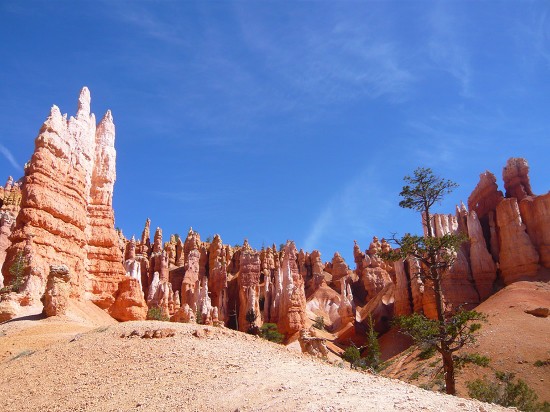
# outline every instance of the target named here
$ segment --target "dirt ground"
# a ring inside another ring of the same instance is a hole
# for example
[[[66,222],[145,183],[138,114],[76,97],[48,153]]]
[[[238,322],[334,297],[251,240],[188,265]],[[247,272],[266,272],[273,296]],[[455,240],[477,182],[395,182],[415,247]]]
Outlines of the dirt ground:
[[[503,289],[478,306],[476,310],[487,315],[487,322],[483,324],[475,345],[463,349],[458,353],[463,355],[474,353],[488,357],[490,361],[487,368],[469,364],[457,372],[457,390],[459,395],[467,396],[466,382],[483,377],[494,380],[495,371],[512,372],[516,377],[525,381],[537,394],[540,401],[550,401],[550,317],[537,317],[525,312],[539,307],[550,308],[550,284],[546,282],[517,282]],[[394,363],[382,374],[420,385],[430,385],[435,381],[434,377],[440,368],[441,362],[438,354],[424,361],[418,359],[419,352],[408,351],[393,358]],[[534,366],[537,361],[549,361],[542,366]]]
[[[222,328],[151,321],[114,324],[97,313],[94,319],[41,319],[21,320],[0,325],[0,352],[2,356],[0,371],[0,411],[147,411],[342,411],[499,411],[500,407],[423,390],[402,382],[351,370],[291,351],[285,347],[248,335]],[[174,328],[175,337],[152,339],[120,337],[135,330],[141,332],[159,328]]]

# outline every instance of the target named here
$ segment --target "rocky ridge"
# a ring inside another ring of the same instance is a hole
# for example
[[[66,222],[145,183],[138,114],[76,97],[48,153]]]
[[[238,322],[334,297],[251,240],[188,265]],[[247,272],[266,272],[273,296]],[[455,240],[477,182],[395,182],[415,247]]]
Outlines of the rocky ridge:
[[[45,292],[50,266],[64,264],[68,268],[69,299],[91,300],[119,321],[144,320],[149,309],[157,308],[162,317],[178,322],[196,322],[208,325],[222,325],[243,331],[259,328],[264,323],[275,323],[289,343],[300,338],[301,332],[321,317],[334,343],[344,346],[352,340],[361,345],[368,317],[372,315],[379,333],[387,332],[392,316],[419,312],[434,317],[435,307],[432,288],[416,276],[419,263],[413,260],[384,262],[377,253],[392,248],[386,240],[375,237],[364,251],[356,241],[353,247],[355,268],[351,269],[337,251],[329,262],[322,262],[320,252],[298,250],[291,240],[279,249],[275,246],[255,250],[246,241],[239,247],[226,246],[219,235],[208,241],[202,241],[199,233],[190,228],[185,239],[173,234],[164,242],[162,229],[157,227],[151,240],[151,220],[147,219],[140,239],[126,239],[122,233],[115,231],[112,203],[114,181],[116,177],[113,118],[109,110],[97,125],[90,111],[90,93],[85,87],[80,94],[76,117],[66,118],[55,105],[36,138],[34,154],[25,169],[25,175],[18,183],[10,179],[0,191],[0,261],[6,284],[11,282],[9,267],[22,254],[27,262],[24,285],[20,291],[1,294],[0,319],[17,316],[18,308],[39,303]],[[461,204],[452,215],[436,214],[431,217],[435,236],[461,232],[471,239],[458,253],[456,263],[443,278],[446,305],[449,310],[476,306],[504,285],[523,279],[536,279],[546,275],[550,267],[550,194],[539,196],[533,194],[529,181],[527,162],[523,159],[509,159],[503,173],[506,196],[498,189],[495,176],[489,172],[483,173],[466,206]],[[252,323],[246,317],[250,311],[257,317]]]

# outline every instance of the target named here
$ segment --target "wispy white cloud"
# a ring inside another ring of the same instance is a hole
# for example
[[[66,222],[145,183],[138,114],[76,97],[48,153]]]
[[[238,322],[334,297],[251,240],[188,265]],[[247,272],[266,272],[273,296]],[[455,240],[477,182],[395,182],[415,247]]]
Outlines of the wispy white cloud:
[[[319,103],[332,103],[363,97],[376,98],[383,97],[393,101],[406,98],[411,84],[415,81],[415,77],[403,62],[406,58],[406,51],[391,36],[372,29],[369,23],[352,14],[340,15],[328,21],[307,21],[307,23],[293,24],[276,31],[268,29],[258,23],[258,18],[248,10],[241,10],[240,15],[243,37],[251,49],[256,51],[280,82],[305,97],[314,98]]]
[[[519,23],[516,29],[516,40],[518,44],[519,52],[523,54],[523,59],[530,64],[534,64],[542,61],[550,68],[550,19],[548,10],[535,9],[527,21]]]
[[[11,151],[7,148],[4,145],[0,144],[0,152],[12,166],[15,169],[19,172],[23,172],[23,168],[20,165],[16,160]]]
[[[334,219],[334,206],[332,201],[327,205],[326,205],[314,222],[304,242],[304,246],[306,250],[311,250],[319,246],[320,241],[323,236],[327,233],[328,229],[332,226]]]
[[[131,6],[124,2],[109,3],[109,8],[118,20],[135,26],[146,35],[166,43],[174,45],[187,44],[178,25],[172,24],[160,18],[158,13],[154,14],[148,9],[140,6],[132,1]]]
[[[473,91],[471,87],[472,71],[471,59],[468,49],[461,41],[460,36],[461,30],[457,19],[448,8],[447,3],[439,3],[430,16],[431,28],[432,32],[428,44],[428,54],[431,61],[436,67],[448,73],[459,82],[461,90],[462,97],[472,97]]]
[[[361,240],[376,235],[382,221],[388,217],[391,209],[391,203],[380,182],[382,182],[383,168],[377,166],[377,162],[373,160],[368,167],[354,177],[328,200],[315,219],[303,243],[305,250],[322,249],[324,245],[331,244],[329,250],[334,251],[334,245],[341,241],[350,242],[354,239]],[[350,244],[348,248],[339,252],[346,256],[354,244]]]

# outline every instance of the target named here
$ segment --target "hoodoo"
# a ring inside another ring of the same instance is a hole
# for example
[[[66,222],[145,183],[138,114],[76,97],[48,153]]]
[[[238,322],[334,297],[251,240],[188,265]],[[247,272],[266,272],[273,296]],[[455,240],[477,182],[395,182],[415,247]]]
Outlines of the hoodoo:
[[[26,166],[24,177],[16,182],[11,177],[0,191],[0,259],[5,288],[0,296],[0,319],[16,317],[23,306],[46,304],[47,314],[56,315],[67,312],[69,299],[90,300],[119,321],[144,319],[150,310],[176,322],[196,322],[228,326],[243,331],[257,331],[265,323],[274,323],[290,342],[321,318],[337,343],[363,340],[367,319],[372,316],[382,334],[393,316],[420,312],[435,317],[435,300],[431,284],[418,277],[420,263],[411,258],[393,263],[382,260],[378,252],[391,250],[390,243],[375,237],[364,252],[356,241],[352,248],[356,269],[352,270],[337,251],[331,261],[323,263],[319,251],[298,251],[293,241],[256,251],[245,239],[243,246],[224,245],[219,234],[203,242],[198,232],[190,228],[185,239],[173,234],[163,243],[163,229],[157,228],[152,239],[149,218],[140,239],[128,239],[114,229],[113,192],[116,175],[115,127],[109,110],[98,124],[90,110],[90,92],[84,87],[79,97],[76,117],[68,117],[53,106],[36,139],[34,153]],[[434,214],[431,218],[432,234],[462,233],[470,239],[458,250],[455,264],[442,277],[445,307],[451,311],[461,307],[474,307],[492,295],[500,287],[523,279],[536,280],[550,269],[550,194],[536,196],[531,189],[527,161],[513,158],[509,160],[503,171],[505,195],[499,190],[495,174],[483,172],[466,205],[457,206],[455,214]],[[23,270],[15,288],[12,267],[18,261]]]
[[[76,117],[62,115],[57,106],[53,106],[36,139],[34,153],[25,168],[25,174],[21,182],[21,200],[2,271],[7,285],[13,280],[9,270],[14,261],[22,254],[26,262],[25,281],[20,290],[4,300],[16,301],[23,306],[37,304],[44,293],[50,265],[65,265],[71,275],[71,298],[90,299],[103,308],[107,308],[113,303],[118,284],[124,274],[112,207],[113,188],[116,176],[116,153],[114,147],[115,127],[109,110],[97,126],[94,114],[90,113],[90,91],[84,86],[79,97]]]

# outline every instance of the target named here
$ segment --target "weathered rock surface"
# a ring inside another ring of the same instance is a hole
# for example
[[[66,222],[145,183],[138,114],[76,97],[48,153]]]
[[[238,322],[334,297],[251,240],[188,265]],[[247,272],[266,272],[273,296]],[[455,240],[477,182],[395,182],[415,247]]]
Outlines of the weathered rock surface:
[[[239,312],[238,316],[239,326],[239,330],[246,331],[251,327],[260,326],[261,322],[259,302],[260,290],[260,257],[259,253],[254,251],[249,247],[243,248],[240,255],[240,271],[238,276],[239,298]],[[247,321],[247,313],[252,310],[256,316],[256,320],[251,324]]]
[[[403,316],[411,314],[413,312],[412,301],[411,303],[412,297],[410,282],[403,260],[399,260],[394,263],[396,278],[394,296],[395,294],[395,305],[394,310],[396,316]]]
[[[550,193],[538,196],[529,196],[524,198],[519,204],[521,215],[526,227],[527,232],[532,243],[539,254],[540,258],[540,264],[547,268],[550,268]]]
[[[114,126],[109,111],[96,128],[95,115],[90,113],[90,93],[85,87],[80,94],[76,117],[62,116],[58,108],[54,105],[35,142],[35,152],[26,167],[21,187],[21,205],[2,271],[9,282],[9,267],[17,255],[32,238],[32,260],[28,263],[32,270],[22,292],[23,300],[31,304],[39,300],[44,293],[50,265],[66,264],[71,274],[71,296],[89,298],[104,308],[113,303],[117,284],[124,272],[112,210],[112,194],[115,175]]]
[[[104,308],[112,304],[114,295],[125,272],[121,265],[122,255],[118,245],[118,235],[114,228],[114,212],[112,206],[114,187],[116,176],[116,152],[114,147],[115,135],[115,128],[110,110],[109,109],[97,126],[95,136],[95,155],[87,204],[87,225],[85,230],[87,242],[87,277],[91,285],[85,288],[88,296],[99,306]]]
[[[0,267],[4,263],[6,256],[6,251],[11,244],[9,238],[12,232],[14,225],[14,220],[9,213],[0,212]],[[4,277],[0,272],[0,288],[4,288]]]
[[[329,352],[326,345],[326,339],[319,337],[313,335],[314,331],[305,329],[300,330],[299,342],[303,353],[307,353],[315,357],[322,358],[326,358]]]
[[[526,231],[525,225],[523,224],[516,198],[509,198],[502,201],[497,207],[496,219],[499,231],[500,241],[500,268],[503,280],[506,285],[522,279],[533,277],[537,274],[538,268],[539,255],[532,243]]]
[[[475,211],[471,211],[467,217],[467,224],[468,234],[470,241],[470,262],[474,281],[481,300],[484,300],[493,294],[493,285],[496,279],[496,266],[491,255],[488,250],[480,222]]]
[[[351,275],[351,271],[349,269],[347,264],[339,252],[335,252],[335,253],[332,259],[331,265],[330,272],[332,276],[332,281],[331,286],[340,293],[341,279]]]
[[[506,191],[505,195],[508,198],[514,197],[519,202],[527,196],[533,196],[528,175],[529,171],[529,167],[527,161],[522,158],[510,158],[507,162],[506,166],[504,167],[503,174],[504,187]]]
[[[44,296],[44,312],[47,317],[65,315],[69,305],[69,299],[71,292],[71,283],[70,285],[71,276],[66,265],[51,265],[47,281],[46,290]]]
[[[288,336],[293,334],[304,328],[305,324],[305,314],[306,302],[304,284],[303,279],[299,272],[296,258],[297,252],[294,242],[288,241],[284,248],[284,253],[282,265],[282,288],[280,302],[278,328],[280,332]]]
[[[480,175],[480,180],[468,199],[468,211],[475,211],[477,215],[480,219],[485,217],[490,211],[495,211],[497,206],[502,200],[504,197],[501,191],[498,190],[498,186],[496,182],[496,178],[494,174],[488,171],[486,171]]]
[[[120,321],[146,320],[148,309],[147,304],[145,300],[140,281],[134,278],[127,278],[122,281],[119,284],[115,302],[110,308],[109,313],[112,317]]]

